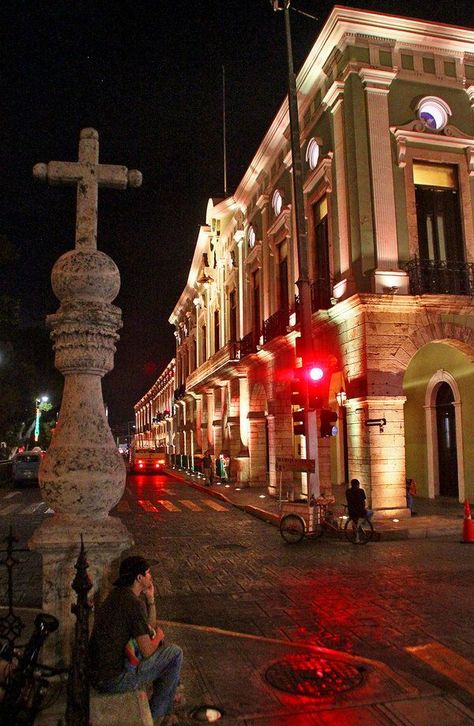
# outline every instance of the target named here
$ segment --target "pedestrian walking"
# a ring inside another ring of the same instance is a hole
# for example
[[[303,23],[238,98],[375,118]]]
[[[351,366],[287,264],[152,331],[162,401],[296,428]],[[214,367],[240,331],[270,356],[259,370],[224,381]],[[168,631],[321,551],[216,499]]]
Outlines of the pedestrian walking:
[[[176,690],[179,684],[183,653],[179,646],[165,644],[163,630],[157,625],[154,586],[149,566],[146,560],[138,555],[123,560],[120,566],[119,577],[115,582],[113,590],[97,610],[89,645],[90,670],[91,682],[96,689],[105,693],[121,693],[139,689],[153,681],[153,691],[150,701],[150,710],[155,723],[161,726],[171,726],[178,722],[172,712]]]
[[[412,478],[406,478],[406,498],[407,506],[409,509],[412,517],[417,514],[414,510],[414,498],[417,493],[416,481]]]
[[[206,479],[205,486],[212,486],[214,478],[213,473],[213,467],[212,458],[211,454],[209,450],[207,450],[204,455],[203,460],[203,472]]]

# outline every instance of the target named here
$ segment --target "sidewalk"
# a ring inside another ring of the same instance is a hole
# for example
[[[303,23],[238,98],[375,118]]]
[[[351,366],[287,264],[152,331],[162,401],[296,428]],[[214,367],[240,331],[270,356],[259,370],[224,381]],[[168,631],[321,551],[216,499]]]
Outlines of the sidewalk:
[[[415,501],[416,516],[396,521],[388,519],[377,519],[376,514],[373,521],[378,537],[381,541],[454,536],[462,538],[464,509],[462,504],[446,498],[434,500],[418,497]],[[280,503],[278,498],[270,495],[266,486],[247,486],[243,487],[233,483],[216,482],[212,487],[205,486],[203,477],[198,474],[189,474],[187,471],[169,468],[166,473],[211,496],[218,498],[278,527],[280,516]],[[334,494],[338,503],[344,502],[345,493],[342,489]]]

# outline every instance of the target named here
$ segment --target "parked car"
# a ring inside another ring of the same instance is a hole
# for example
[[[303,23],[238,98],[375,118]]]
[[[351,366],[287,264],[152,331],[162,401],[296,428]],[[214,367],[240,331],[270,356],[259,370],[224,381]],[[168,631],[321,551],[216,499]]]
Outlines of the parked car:
[[[24,452],[16,454],[13,461],[12,473],[13,483],[17,485],[28,482],[38,484],[38,477],[39,467],[41,460],[41,453],[36,451],[24,451]]]

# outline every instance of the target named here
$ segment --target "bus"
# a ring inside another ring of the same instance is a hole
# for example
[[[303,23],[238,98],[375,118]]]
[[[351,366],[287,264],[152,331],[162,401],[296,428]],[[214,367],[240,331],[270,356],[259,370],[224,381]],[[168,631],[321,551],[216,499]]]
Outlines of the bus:
[[[152,448],[145,448],[132,444],[129,455],[129,468],[131,473],[156,473],[163,470],[166,465],[167,461],[166,451],[164,447]]]

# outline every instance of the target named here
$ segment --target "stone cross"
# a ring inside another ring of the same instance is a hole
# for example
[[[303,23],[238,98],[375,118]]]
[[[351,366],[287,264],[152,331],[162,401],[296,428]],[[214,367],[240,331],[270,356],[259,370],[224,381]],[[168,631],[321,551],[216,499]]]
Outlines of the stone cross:
[[[132,187],[140,187],[142,182],[142,174],[137,170],[129,170],[124,166],[99,164],[99,139],[98,132],[90,127],[80,131],[78,162],[64,162],[52,161],[47,164],[41,163],[36,164],[33,169],[34,176],[41,181],[47,181],[52,185],[77,185],[77,201],[75,249],[97,249],[97,223],[98,187],[106,187],[118,189],[125,189],[128,185]]]

